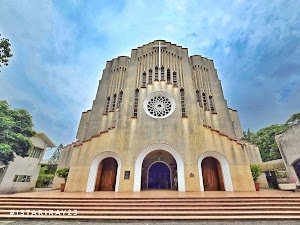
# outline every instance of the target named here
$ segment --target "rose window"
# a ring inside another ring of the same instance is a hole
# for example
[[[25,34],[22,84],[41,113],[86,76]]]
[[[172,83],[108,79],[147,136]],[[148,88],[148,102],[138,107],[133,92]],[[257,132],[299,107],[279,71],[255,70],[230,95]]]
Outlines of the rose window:
[[[154,118],[164,118],[172,114],[175,108],[175,102],[173,97],[167,93],[163,92],[154,92],[147,96],[145,100],[144,101],[144,109],[146,113],[150,116]]]

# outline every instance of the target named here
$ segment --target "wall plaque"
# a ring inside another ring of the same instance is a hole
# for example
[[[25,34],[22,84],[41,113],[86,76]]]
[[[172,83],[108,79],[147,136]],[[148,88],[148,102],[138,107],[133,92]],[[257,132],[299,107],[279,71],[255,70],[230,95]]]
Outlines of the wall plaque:
[[[124,179],[130,179],[130,171],[125,171],[124,175]]]

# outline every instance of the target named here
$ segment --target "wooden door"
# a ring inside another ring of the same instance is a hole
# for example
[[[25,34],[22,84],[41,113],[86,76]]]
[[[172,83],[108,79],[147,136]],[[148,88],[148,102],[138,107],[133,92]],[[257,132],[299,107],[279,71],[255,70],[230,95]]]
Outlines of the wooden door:
[[[99,164],[98,168],[96,180],[95,185],[95,191],[99,191],[100,187],[101,174],[102,174],[103,161]]]
[[[116,178],[117,170],[117,165],[118,167],[116,160],[112,158],[106,158],[100,163],[99,168],[101,164],[101,172],[98,168],[98,174],[99,172],[102,173],[97,175],[101,178],[100,179],[98,189],[100,191],[114,191],[115,189]],[[96,179],[96,183],[97,185],[97,181]]]
[[[223,180],[221,167],[219,163],[215,158],[211,157],[208,157],[203,160],[201,166],[202,166],[202,170],[204,189],[206,191],[216,191],[225,190],[224,188],[224,184]]]

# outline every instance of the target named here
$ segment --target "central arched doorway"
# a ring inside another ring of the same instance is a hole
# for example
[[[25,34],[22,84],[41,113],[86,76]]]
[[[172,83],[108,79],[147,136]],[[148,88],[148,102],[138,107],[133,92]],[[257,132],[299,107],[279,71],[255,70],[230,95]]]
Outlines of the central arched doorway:
[[[167,151],[159,150],[155,150],[146,155],[143,161],[142,167],[141,188],[142,190],[153,189],[174,190],[178,190],[177,166],[175,158]]]
[[[221,166],[218,160],[212,157],[208,157],[204,158],[201,164],[202,172],[203,179],[204,191],[223,191],[225,190],[224,185],[224,181],[223,179]]]
[[[149,167],[148,174],[148,189],[171,189],[172,187],[172,179],[171,170],[167,163],[161,162],[155,162]]]
[[[96,178],[95,187],[95,191],[113,191],[115,190],[116,182],[117,170],[118,164],[117,162],[114,158],[110,157],[102,160],[99,164]]]

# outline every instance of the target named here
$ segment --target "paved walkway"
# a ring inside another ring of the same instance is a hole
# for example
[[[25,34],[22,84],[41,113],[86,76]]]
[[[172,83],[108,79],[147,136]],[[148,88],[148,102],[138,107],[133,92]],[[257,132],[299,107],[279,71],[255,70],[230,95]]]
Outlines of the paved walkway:
[[[28,197],[51,198],[184,198],[207,197],[296,197],[300,197],[300,192],[283,191],[279,190],[269,189],[262,189],[258,192],[226,192],[222,191],[192,192],[182,192],[172,191],[156,190],[136,192],[137,193],[129,192],[93,192],[89,193],[83,192],[61,192],[57,190],[53,191],[41,192],[31,192],[11,194],[0,195],[0,197]]]

